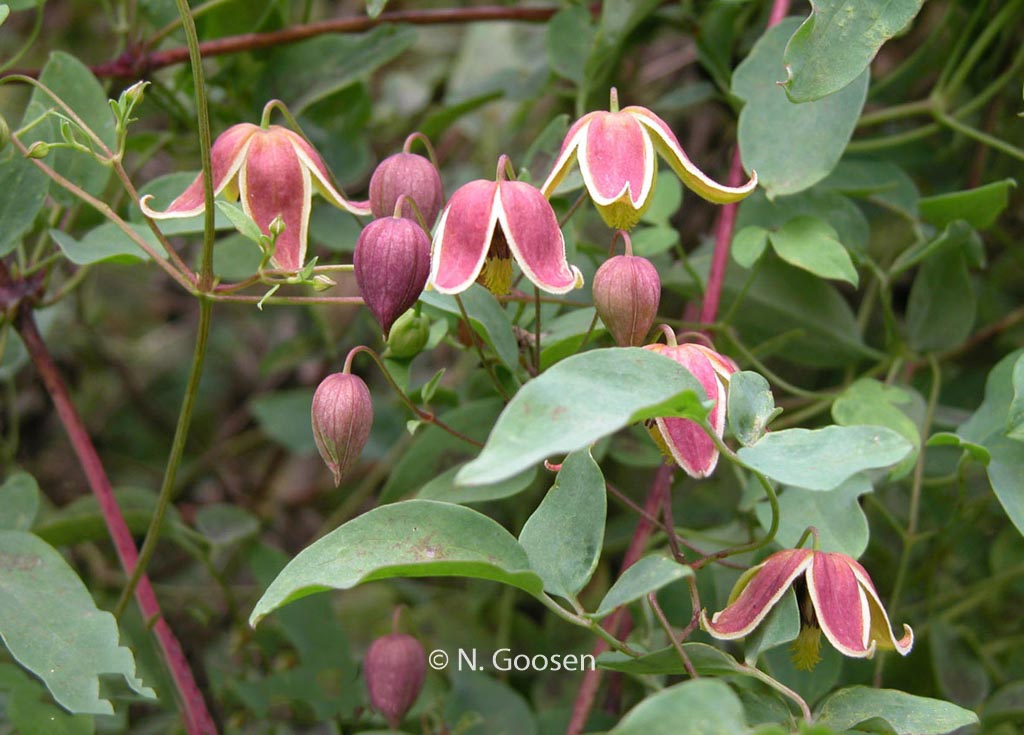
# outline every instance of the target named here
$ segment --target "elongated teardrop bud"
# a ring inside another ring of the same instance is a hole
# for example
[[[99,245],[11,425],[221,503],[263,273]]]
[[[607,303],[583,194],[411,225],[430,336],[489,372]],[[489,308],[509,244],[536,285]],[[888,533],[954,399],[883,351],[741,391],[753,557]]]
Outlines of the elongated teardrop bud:
[[[657,270],[646,258],[626,254],[613,257],[603,263],[594,276],[593,285],[594,303],[598,314],[619,346],[641,346],[655,321],[660,300],[661,285]]]
[[[340,484],[341,479],[356,462],[369,436],[373,421],[373,407],[369,391],[364,381],[357,376],[349,373],[335,373],[326,377],[320,384],[314,394],[311,415],[315,442],[321,456],[333,474],[336,485]]]
[[[387,337],[395,320],[417,301],[424,288],[430,269],[430,241],[423,229],[413,220],[389,216],[373,221],[365,227],[358,238],[353,258],[354,272],[364,302],[374,315]]]
[[[419,696],[425,679],[427,663],[425,650],[417,639],[407,634],[393,633],[377,639],[372,643],[364,658],[363,672],[372,706],[386,718],[391,729],[396,730]]]
[[[370,207],[375,217],[380,218],[393,214],[400,195],[405,195],[415,202],[427,228],[432,227],[444,203],[443,185],[436,166],[427,158],[417,154],[403,152],[392,155],[380,163],[373,173],[369,186]],[[401,217],[418,221],[415,211],[410,203],[404,203],[400,212]]]

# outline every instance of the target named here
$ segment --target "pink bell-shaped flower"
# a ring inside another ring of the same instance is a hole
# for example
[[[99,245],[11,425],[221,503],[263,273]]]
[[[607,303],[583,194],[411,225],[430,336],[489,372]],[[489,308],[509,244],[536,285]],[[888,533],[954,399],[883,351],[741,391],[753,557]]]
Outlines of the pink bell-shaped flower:
[[[617,91],[613,88],[611,92],[611,111],[594,111],[586,114],[570,127],[551,172],[540,190],[549,198],[567,173],[574,160],[578,160],[586,189],[605,222],[614,229],[630,229],[637,223],[651,201],[657,172],[656,152],[664,158],[686,186],[708,201],[720,204],[738,201],[752,192],[757,184],[756,172],[742,187],[730,187],[715,182],[694,165],[667,124],[647,108],[633,105],[618,111]]]
[[[525,182],[505,180],[506,156],[499,159],[497,181],[476,180],[463,185],[452,195],[441,215],[432,241],[432,260],[428,286],[441,293],[454,294],[464,291],[479,278],[491,292],[502,296],[510,290],[513,257],[531,283],[548,293],[561,294],[583,285],[582,273],[566,261],[564,238],[551,205],[538,189]]]
[[[730,640],[746,636],[758,626],[791,585],[797,590],[801,605],[802,629],[793,650],[797,667],[811,669],[818,661],[817,648],[820,631],[839,652],[850,657],[870,659],[878,648],[896,651],[905,657],[913,647],[913,630],[907,625],[903,626],[903,638],[897,639],[871,579],[865,569],[854,559],[844,554],[805,549],[791,549],[777,552],[742,575],[732,590],[727,607],[708,620],[705,611],[701,612],[701,626],[717,639]]]
[[[707,396],[713,403],[708,419],[712,428],[719,437],[723,436],[725,426],[728,377],[739,369],[732,360],[703,345],[688,343],[679,345],[651,344],[643,348],[671,358],[688,369],[702,386]],[[704,431],[698,423],[688,419],[667,417],[654,419],[653,425],[649,425],[652,437],[664,452],[678,463],[687,474],[698,479],[709,476],[714,470],[718,462],[719,452],[714,442]]]
[[[240,196],[242,208],[266,236],[270,234],[270,224],[280,216],[285,226],[276,240],[273,262],[284,271],[299,271],[304,264],[313,187],[332,204],[355,215],[370,215],[369,202],[351,202],[331,184],[331,177],[320,155],[302,136],[284,127],[274,125],[264,128],[248,122],[231,126],[215,140],[211,149],[214,192],[233,200]],[[153,210],[148,203],[150,196],[145,196],[138,202],[143,212],[153,219],[187,218],[204,211],[203,181],[201,175],[163,211]]]

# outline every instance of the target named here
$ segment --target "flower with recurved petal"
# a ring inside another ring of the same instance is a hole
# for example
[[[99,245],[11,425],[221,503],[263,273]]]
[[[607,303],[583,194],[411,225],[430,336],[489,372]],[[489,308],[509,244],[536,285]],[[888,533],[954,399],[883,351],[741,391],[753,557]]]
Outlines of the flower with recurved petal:
[[[896,651],[905,656],[913,646],[913,630],[907,625],[903,626],[904,636],[897,640],[874,586],[866,570],[854,559],[844,554],[805,549],[791,549],[777,552],[742,575],[732,591],[727,607],[708,620],[704,610],[701,614],[701,625],[715,638],[730,640],[746,636],[758,626],[791,585],[797,592],[800,603],[802,621],[800,634],[793,647],[794,661],[798,668],[810,669],[817,663],[821,632],[839,652],[849,657],[870,658],[878,648]]]
[[[739,369],[731,359],[703,345],[689,343],[678,345],[650,344],[643,348],[671,358],[688,369],[701,385],[712,405],[708,419],[712,428],[719,437],[723,436],[725,423],[728,377]],[[709,476],[715,469],[719,456],[719,451],[714,442],[697,423],[689,419],[666,417],[655,419],[647,425],[652,437],[666,455],[674,460],[692,477],[699,479]]]
[[[272,261],[283,270],[298,271],[304,266],[312,194],[314,188],[335,206],[356,215],[370,215],[369,203],[348,201],[332,184],[330,175],[320,155],[302,136],[284,127],[272,125],[266,128],[247,123],[235,124],[217,137],[211,149],[214,194],[224,193],[231,201],[240,196],[243,210],[259,227],[263,234],[270,235],[270,224],[280,216],[285,228],[276,238]],[[141,199],[140,206],[145,214],[154,219],[193,217],[204,210],[204,193],[201,175],[163,211],[154,210],[148,205],[149,195]]]
[[[540,190],[549,198],[568,172],[573,161],[578,160],[585,187],[605,222],[614,229],[630,229],[637,223],[651,201],[657,172],[656,152],[664,158],[686,186],[708,201],[720,204],[738,201],[752,192],[758,183],[755,171],[747,183],[739,187],[725,186],[714,181],[693,164],[667,124],[647,108],[632,105],[619,111],[616,89],[611,90],[611,111],[594,111],[586,114],[570,127],[551,172]]]
[[[556,217],[549,203],[538,189],[525,182],[504,180],[508,157],[501,156],[496,181],[476,180],[463,185],[452,195],[441,215],[433,238],[431,270],[427,285],[440,293],[455,294],[464,291],[478,279],[493,293],[500,295],[507,293],[511,286],[513,257],[531,283],[548,293],[561,294],[583,285],[582,273],[566,261],[564,239]]]

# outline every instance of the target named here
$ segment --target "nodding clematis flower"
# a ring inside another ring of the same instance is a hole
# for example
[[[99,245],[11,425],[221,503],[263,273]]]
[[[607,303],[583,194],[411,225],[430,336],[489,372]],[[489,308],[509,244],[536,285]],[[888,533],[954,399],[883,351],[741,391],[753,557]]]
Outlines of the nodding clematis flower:
[[[564,238],[551,205],[538,189],[525,182],[504,180],[509,158],[503,156],[499,160],[496,181],[482,180],[471,181],[454,192],[442,213],[433,237],[431,269],[427,287],[447,295],[463,292],[478,279],[495,295],[504,295],[511,287],[513,257],[531,283],[548,293],[562,294],[583,285],[583,278],[578,268],[569,265],[566,259]]]
[[[678,345],[650,344],[643,348],[671,358],[688,369],[702,386],[707,396],[713,403],[708,419],[711,426],[719,437],[723,436],[725,423],[728,379],[739,368],[732,360],[703,345],[689,343]],[[647,427],[655,442],[666,456],[674,459],[685,472],[692,477],[699,479],[709,476],[714,470],[718,462],[719,452],[714,442],[696,422],[688,419],[666,417],[647,421]]]
[[[240,197],[243,211],[256,222],[264,235],[270,235],[270,223],[280,216],[286,228],[276,238],[273,262],[284,271],[299,271],[304,265],[313,187],[335,206],[356,215],[370,215],[369,202],[351,202],[331,184],[331,177],[320,155],[302,136],[284,127],[274,125],[264,128],[247,122],[231,126],[215,140],[211,149],[214,194],[224,193],[230,201]],[[204,211],[203,183],[201,174],[162,212],[148,206],[149,194],[138,203],[145,214],[154,219],[182,218],[194,216]]]
[[[578,160],[586,189],[605,222],[614,229],[630,229],[637,223],[651,201],[657,172],[656,152],[664,158],[686,186],[708,201],[719,204],[738,201],[752,192],[757,184],[756,171],[744,186],[731,187],[716,183],[692,163],[667,124],[647,108],[634,105],[618,110],[617,91],[612,87],[610,111],[594,111],[586,114],[570,127],[551,172],[540,190],[549,198],[567,173],[574,160]]]
[[[801,631],[792,649],[796,667],[809,671],[819,660],[820,633],[824,633],[829,642],[845,656],[870,659],[878,648],[895,650],[905,657],[913,647],[913,630],[907,625],[903,625],[904,637],[897,640],[870,576],[857,561],[845,554],[824,552],[811,549],[791,549],[776,552],[741,576],[731,593],[727,607],[708,620],[705,611],[701,612],[701,626],[717,639],[730,640],[746,636],[759,625],[791,584],[797,593],[801,612]]]

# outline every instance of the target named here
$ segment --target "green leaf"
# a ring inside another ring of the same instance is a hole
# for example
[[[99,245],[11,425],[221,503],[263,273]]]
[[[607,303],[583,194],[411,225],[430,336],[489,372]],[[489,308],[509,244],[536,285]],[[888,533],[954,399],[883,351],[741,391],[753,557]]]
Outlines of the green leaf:
[[[674,646],[667,647],[635,658],[619,652],[607,652],[598,657],[598,664],[601,668],[636,675],[681,675],[687,673]],[[695,642],[682,644],[698,675],[718,677],[737,675],[751,676],[750,671],[743,667],[728,654],[710,645]]]
[[[939,253],[950,250],[969,249],[975,247],[981,247],[980,239],[976,231],[963,220],[956,220],[945,227],[943,231],[931,239],[920,242],[900,253],[894,261],[889,270],[890,279],[894,278],[921,262]]]
[[[740,443],[746,446],[750,446],[757,442],[764,434],[767,426],[783,409],[776,407],[768,381],[758,373],[750,371],[741,371],[729,376],[727,420],[730,430]]]
[[[861,209],[848,197],[834,190],[828,190],[826,181],[797,195],[778,197],[770,201],[762,191],[756,191],[741,202],[736,221],[737,230],[754,225],[769,229],[779,229],[794,218],[805,216],[819,219],[834,227],[839,240],[849,252],[860,258],[866,254],[871,232],[871,226]]]
[[[977,307],[977,298],[969,275],[966,255],[962,249],[941,251],[926,260],[915,277],[907,303],[907,327],[909,345],[918,352],[945,350],[958,346],[970,335],[975,319]]]
[[[572,600],[588,582],[597,566],[603,546],[607,505],[604,476],[588,450],[583,449],[566,456],[553,485],[538,507],[526,522],[519,536],[519,543],[526,550],[532,569],[543,579],[545,591]]]
[[[782,59],[786,43],[800,22],[792,17],[767,30],[744,61],[735,69],[732,82],[732,92],[746,103],[739,117],[738,139],[744,166],[748,171],[756,170],[761,184],[770,197],[800,192],[826,177],[837,164],[852,134],[866,97],[869,77],[867,69],[841,91],[824,99],[797,105],[791,102],[778,82],[786,77]]]
[[[469,458],[476,456],[478,450],[436,426],[427,426],[418,430],[411,446],[397,461],[381,491],[380,503],[389,503],[408,496],[436,479],[440,486],[442,473]],[[502,404],[499,398],[490,398],[467,403],[438,416],[446,424],[475,440],[483,441],[501,410]],[[469,488],[466,495],[472,495],[473,490],[479,490],[484,496],[494,489],[493,483],[485,487]],[[434,499],[450,502],[465,502],[442,496]]]
[[[925,443],[926,446],[951,446],[963,449],[970,458],[986,466],[991,462],[991,455],[988,449],[981,445],[973,442],[967,441],[954,433],[948,432],[938,432],[930,436]]]
[[[107,95],[91,71],[74,56],[60,51],[51,52],[38,80],[65,102],[110,149],[115,145],[115,122],[108,103]],[[59,173],[91,194],[100,196],[109,180],[111,168],[101,164],[90,155],[76,150],[57,149],[48,156],[48,163]],[[53,115],[48,120],[29,131],[22,140],[27,145],[40,140],[55,142],[62,141],[59,122]],[[25,113],[25,122],[33,120],[45,111],[53,109],[64,115],[49,96],[36,87],[33,92]],[[52,194],[61,204],[69,205],[77,201],[75,196],[54,185]],[[85,143],[85,133],[77,133],[75,137]]]
[[[774,604],[766,617],[744,640],[744,661],[751,666],[755,666],[760,654],[796,639],[801,629],[801,618],[795,592],[792,587],[788,587],[778,602]],[[783,546],[788,545],[780,541]]]
[[[9,663],[0,663],[0,691],[7,691],[7,695],[3,714],[7,722],[14,727],[16,732],[26,735],[93,735],[95,729],[93,717],[89,715],[72,715],[55,705],[42,684],[16,665]]]
[[[44,681],[58,703],[73,713],[112,714],[113,709],[109,701],[99,698],[99,675],[118,673],[135,692],[148,698],[155,698],[154,692],[136,677],[134,659],[130,650],[119,645],[117,623],[108,612],[97,609],[87,588],[59,553],[35,535],[19,531],[0,531],[0,635],[14,659]]]
[[[960,727],[978,723],[975,713],[948,702],[917,696],[894,690],[856,686],[839,690],[827,698],[821,707],[817,720],[818,724],[838,730],[848,729],[873,718],[880,717],[895,729],[898,735],[944,735]]]
[[[534,713],[529,704],[520,693],[507,684],[480,673],[467,672],[453,675],[451,694],[446,698],[444,709],[445,721],[452,723],[466,722],[472,725],[455,728],[463,735],[537,735],[538,730]]]
[[[585,81],[584,69],[594,41],[595,31],[592,24],[590,11],[585,7],[578,5],[572,5],[556,13],[547,24],[546,33],[546,40],[548,59],[551,69],[556,74],[579,85]]]
[[[648,697],[627,713],[617,726],[610,731],[608,735],[741,735],[748,732],[743,706],[738,698],[724,681],[702,679],[689,681],[668,688]]]
[[[261,597],[250,616],[250,625],[255,626],[263,617],[289,602],[326,589],[348,589],[365,582],[396,577],[459,576],[494,580],[520,588],[532,594],[539,594],[544,586],[541,579],[531,570],[526,552],[506,530],[486,516],[462,506],[425,500],[410,500],[379,507],[353,519],[309,546],[292,559]]]
[[[580,91],[594,90],[606,92],[605,82],[614,69],[627,38],[645,18],[655,11],[660,4],[659,0],[606,0],[601,5],[601,16],[590,54],[584,69],[583,80],[585,84]],[[624,99],[622,104],[629,104]]]
[[[260,529],[260,519],[242,507],[225,503],[216,503],[203,506],[197,511],[195,521],[196,529],[208,539],[211,545],[219,547],[227,547],[235,545],[256,535]]]
[[[865,552],[869,538],[869,526],[858,497],[872,491],[872,485],[864,475],[855,475],[827,493],[793,487],[786,488],[779,497],[779,526],[775,541],[784,548],[794,548],[808,527],[813,526],[818,530],[821,550],[842,553],[857,559]],[[765,529],[770,528],[771,512],[767,503],[759,503],[756,508],[758,519]]]
[[[913,468],[921,442],[921,438],[916,424],[900,406],[909,408],[913,403],[913,395],[906,389],[869,378],[863,378],[856,381],[834,400],[832,407],[832,416],[836,423],[843,426],[866,425],[884,426],[898,432],[914,445],[914,450],[892,472],[893,479],[901,477]]]
[[[0,200],[0,257],[7,255],[16,247],[21,237],[32,225],[44,204],[50,180],[29,160],[23,157],[10,145],[7,150],[0,153],[0,190],[4,193]]]
[[[624,571],[605,595],[593,616],[600,618],[605,616],[621,606],[642,598],[676,581],[693,575],[692,568],[660,555],[650,555],[640,559]]]
[[[527,383],[511,400],[497,420],[481,454],[460,471],[456,479],[459,484],[470,485],[493,483],[513,475],[551,455],[575,451],[634,422],[653,417],[670,416],[702,419],[707,412],[701,403],[706,399],[700,385],[686,369],[671,359],[640,348],[609,348],[586,352],[566,359]]]
[[[671,225],[671,218],[679,209],[683,201],[683,191],[681,182],[674,172],[667,168],[658,172],[655,182],[655,187],[648,207],[641,216],[641,221],[676,231]],[[634,236],[634,250],[636,245]]]
[[[518,364],[518,348],[508,315],[489,291],[479,284],[474,284],[470,288],[459,295],[474,329],[495,352],[505,366],[514,371]],[[441,312],[451,314],[461,318],[461,311],[454,296],[441,294],[433,291],[424,291],[420,298],[423,304]]]
[[[875,426],[829,426],[818,430],[797,428],[768,433],[753,446],[739,448],[738,455],[743,462],[770,478],[784,484],[819,491],[832,490],[857,473],[867,470],[891,466],[905,457],[914,448],[904,437],[887,428]]]
[[[451,105],[446,106],[429,114],[418,128],[427,138],[436,139],[462,117],[476,110],[493,101],[500,99],[504,96],[503,90],[491,90]]]
[[[289,100],[291,111],[296,114],[355,83],[365,79],[376,69],[400,56],[416,42],[417,31],[409,25],[383,24],[368,32],[348,35],[336,34],[321,36],[280,48],[271,57],[265,98],[276,97]]]
[[[820,0],[811,5],[811,14],[795,32],[786,47],[784,61],[789,76],[784,86],[793,102],[805,102],[822,98],[841,90],[865,71],[883,44],[903,29],[918,13],[925,0]]]
[[[256,222],[243,211],[240,206],[223,201],[216,201],[215,205],[218,211],[223,213],[241,235],[257,244],[261,241],[263,234]]]
[[[1019,350],[1003,358],[990,372],[986,383],[984,400],[972,417],[958,427],[956,432],[964,441],[983,446],[989,453],[991,458],[987,466],[988,479],[999,501],[1010,519],[1019,531],[1024,535],[1024,484],[1019,480],[1024,474],[1024,443],[1010,438],[1007,434],[1007,420],[1014,393],[1013,378],[1017,362],[1024,357],[1024,351]]]
[[[659,226],[639,227],[634,230],[631,239],[634,255],[649,258],[668,251],[674,247],[679,241],[679,232],[674,228],[664,225]]]
[[[17,471],[8,476],[0,488],[0,529],[26,531],[31,529],[39,510],[40,492],[35,477],[23,471]]]
[[[87,265],[100,262],[111,262],[132,263],[149,260],[148,254],[144,251],[114,223],[106,222],[89,231],[80,241],[59,230],[51,229],[50,234],[68,260],[77,265]],[[128,225],[139,236],[153,248],[158,251],[162,251],[162,246],[146,225]]]
[[[387,4],[388,0],[367,0],[367,14],[371,19],[376,19],[383,11]]]
[[[1013,396],[1008,413],[1006,425],[1007,437],[1024,442],[1024,356],[1016,360],[1012,373],[1011,381],[1013,388]]]
[[[762,256],[768,244],[769,231],[762,227],[754,225],[742,228],[734,236],[731,248],[731,253],[734,260],[746,269],[750,269]]]
[[[983,229],[991,226],[1008,205],[1010,190],[1016,187],[1016,181],[1010,177],[1003,180],[984,185],[973,189],[931,196],[920,200],[920,213],[924,219],[937,227],[945,227],[957,219],[966,220],[972,227]]]
[[[295,388],[267,393],[252,398],[249,403],[249,408],[261,429],[267,436],[293,452],[297,453],[310,454],[316,449],[311,422],[311,413],[313,390],[306,388]]]
[[[5,22],[10,13],[10,9],[8,5],[4,4],[0,4],[0,27]]]
[[[607,331],[600,319],[595,322],[596,312],[593,307],[584,307],[571,310],[543,324],[542,338],[541,365],[542,371],[548,369],[551,365],[575,354],[579,351],[584,338],[589,331],[590,335],[588,342]]]
[[[904,169],[889,161],[843,159],[826,179],[821,182],[820,189],[831,190],[859,198],[864,198],[884,208],[901,212],[916,219],[918,215],[920,194],[914,181]]]
[[[814,217],[802,216],[789,221],[778,230],[768,235],[773,247],[780,258],[792,265],[824,278],[843,280],[857,287],[859,278],[847,251],[839,241],[837,232],[827,223]]]
[[[955,703],[968,708],[975,708],[984,702],[991,690],[991,680],[985,668],[956,629],[939,619],[929,624],[928,637],[932,663],[942,695]]]

